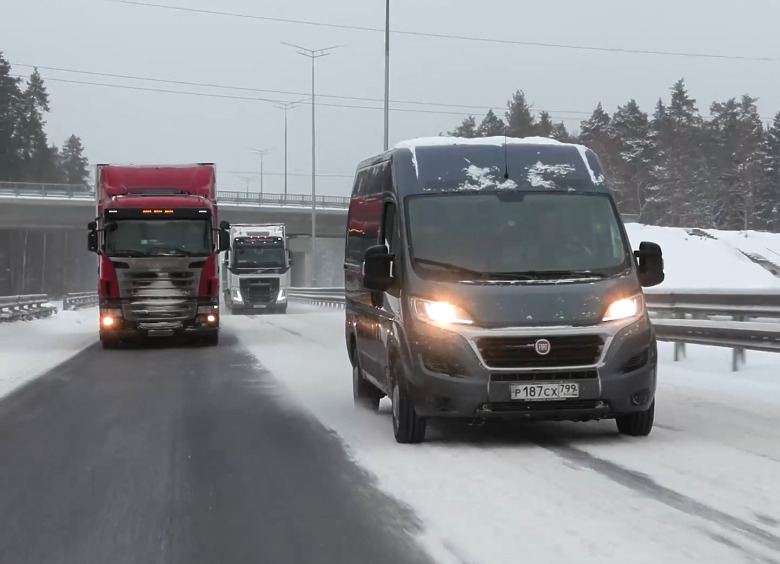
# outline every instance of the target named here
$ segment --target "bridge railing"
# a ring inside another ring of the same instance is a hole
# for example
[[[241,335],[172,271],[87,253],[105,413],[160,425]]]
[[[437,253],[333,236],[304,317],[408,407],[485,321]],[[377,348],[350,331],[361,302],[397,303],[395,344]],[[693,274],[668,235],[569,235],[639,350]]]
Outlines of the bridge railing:
[[[659,341],[674,342],[674,360],[679,361],[686,356],[685,344],[696,344],[732,348],[732,370],[737,371],[746,361],[746,350],[780,352],[780,292],[772,290],[757,290],[742,292],[707,290],[669,291],[648,290],[645,294],[645,301]],[[288,293],[291,300],[332,307],[343,308],[345,303],[344,288],[291,288]]]
[[[54,184],[15,182],[0,182],[0,197],[47,198],[58,199],[91,200],[95,198],[94,187],[87,185]],[[218,201],[223,204],[255,206],[273,206],[310,208],[312,203],[312,195],[300,194],[261,193],[241,191],[229,191],[217,190]],[[321,195],[316,197],[315,202],[316,207],[328,209],[348,209],[350,198],[342,196]]]
[[[97,304],[99,300],[97,292],[82,292],[78,293],[72,293],[68,294],[63,297],[63,310],[73,310],[92,306]]]
[[[0,297],[0,322],[5,322],[36,319],[49,316],[57,312],[57,308],[49,304],[49,297],[44,294],[36,294],[34,295],[27,295],[5,296]]]

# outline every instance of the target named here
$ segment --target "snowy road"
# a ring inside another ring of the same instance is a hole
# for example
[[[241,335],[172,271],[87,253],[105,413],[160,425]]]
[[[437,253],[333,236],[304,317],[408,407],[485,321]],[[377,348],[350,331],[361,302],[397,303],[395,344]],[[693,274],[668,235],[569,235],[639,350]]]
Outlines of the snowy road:
[[[228,330],[220,347],[104,351],[95,343],[44,376],[0,401],[0,562],[34,564],[178,564],[311,563],[332,562],[377,563],[426,562],[408,534],[417,528],[410,514],[374,489],[366,475],[346,457],[337,439],[313,419],[288,405],[272,380],[239,345]]]
[[[780,377],[780,357],[767,354],[750,354],[747,370],[736,375],[729,372],[728,350],[691,347],[685,365],[671,363],[671,348],[663,344],[656,429],[646,440],[618,436],[613,422],[513,425],[493,433],[453,424],[434,426],[426,443],[407,447],[393,441],[387,398],[379,415],[353,410],[350,374],[343,337],[343,312],[311,307],[306,314],[229,319],[229,326],[237,330],[241,340],[304,407],[341,436],[353,458],[378,478],[380,487],[414,509],[426,525],[421,540],[443,562],[507,563],[521,553],[527,561],[551,563],[600,563],[612,559],[651,563],[780,562]]]
[[[344,311],[292,304],[288,315],[223,317],[224,337],[219,347],[103,351],[95,343],[36,381],[0,400],[0,562],[60,563],[341,562],[353,564],[422,562],[426,551],[436,562],[487,564],[519,561],[588,564],[613,560],[637,563],[780,563],[780,355],[749,353],[745,371],[731,374],[728,350],[691,346],[685,363],[671,363],[671,348],[663,343],[656,429],[646,440],[618,436],[613,422],[520,424],[489,431],[452,423],[434,424],[424,445],[398,445],[393,439],[387,399],[377,415],[353,409],[350,373],[343,338]],[[76,348],[97,338],[87,311],[69,321],[40,320],[38,327],[73,324],[68,340]],[[16,329],[32,340],[35,325]]]

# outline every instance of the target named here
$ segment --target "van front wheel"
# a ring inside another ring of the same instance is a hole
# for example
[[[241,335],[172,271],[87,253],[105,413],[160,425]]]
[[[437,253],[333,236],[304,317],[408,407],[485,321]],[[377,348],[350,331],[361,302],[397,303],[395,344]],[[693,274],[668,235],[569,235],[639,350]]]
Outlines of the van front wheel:
[[[624,435],[633,436],[647,436],[651,433],[654,423],[655,399],[647,410],[617,417],[616,420],[619,433]]]
[[[365,409],[376,412],[378,409],[381,398],[383,394],[371,383],[367,381],[364,377],[358,361],[356,358],[353,367],[353,394],[354,404]]]
[[[395,438],[398,443],[405,444],[416,444],[424,441],[426,431],[427,423],[426,419],[419,417],[416,412],[412,403],[398,381],[394,378],[392,394],[392,419]]]

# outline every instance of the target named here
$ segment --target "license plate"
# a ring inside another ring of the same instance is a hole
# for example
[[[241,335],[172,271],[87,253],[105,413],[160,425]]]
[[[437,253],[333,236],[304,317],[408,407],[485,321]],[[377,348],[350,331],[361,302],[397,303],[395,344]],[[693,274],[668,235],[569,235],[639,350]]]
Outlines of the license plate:
[[[534,401],[549,401],[578,398],[579,396],[579,383],[573,382],[530,382],[526,383],[519,383],[510,385],[511,400]]]
[[[255,304],[254,306],[253,304],[253,308],[258,309],[265,308],[268,306],[265,304]]]
[[[174,335],[174,331],[171,329],[157,329],[153,330],[148,330],[148,337],[170,337]]]

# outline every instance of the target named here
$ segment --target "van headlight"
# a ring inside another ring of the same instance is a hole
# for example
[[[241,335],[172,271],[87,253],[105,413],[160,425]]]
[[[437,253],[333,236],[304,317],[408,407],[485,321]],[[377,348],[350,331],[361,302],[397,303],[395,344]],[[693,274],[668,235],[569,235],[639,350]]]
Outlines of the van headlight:
[[[473,318],[462,308],[449,302],[437,301],[433,301],[417,298],[413,298],[411,302],[412,306],[412,310],[417,318],[424,322],[439,325],[448,325],[452,324],[463,325],[472,325],[474,322]]]
[[[644,301],[642,293],[630,298],[616,300],[609,305],[602,319],[604,322],[628,319],[636,317],[644,313]]]

